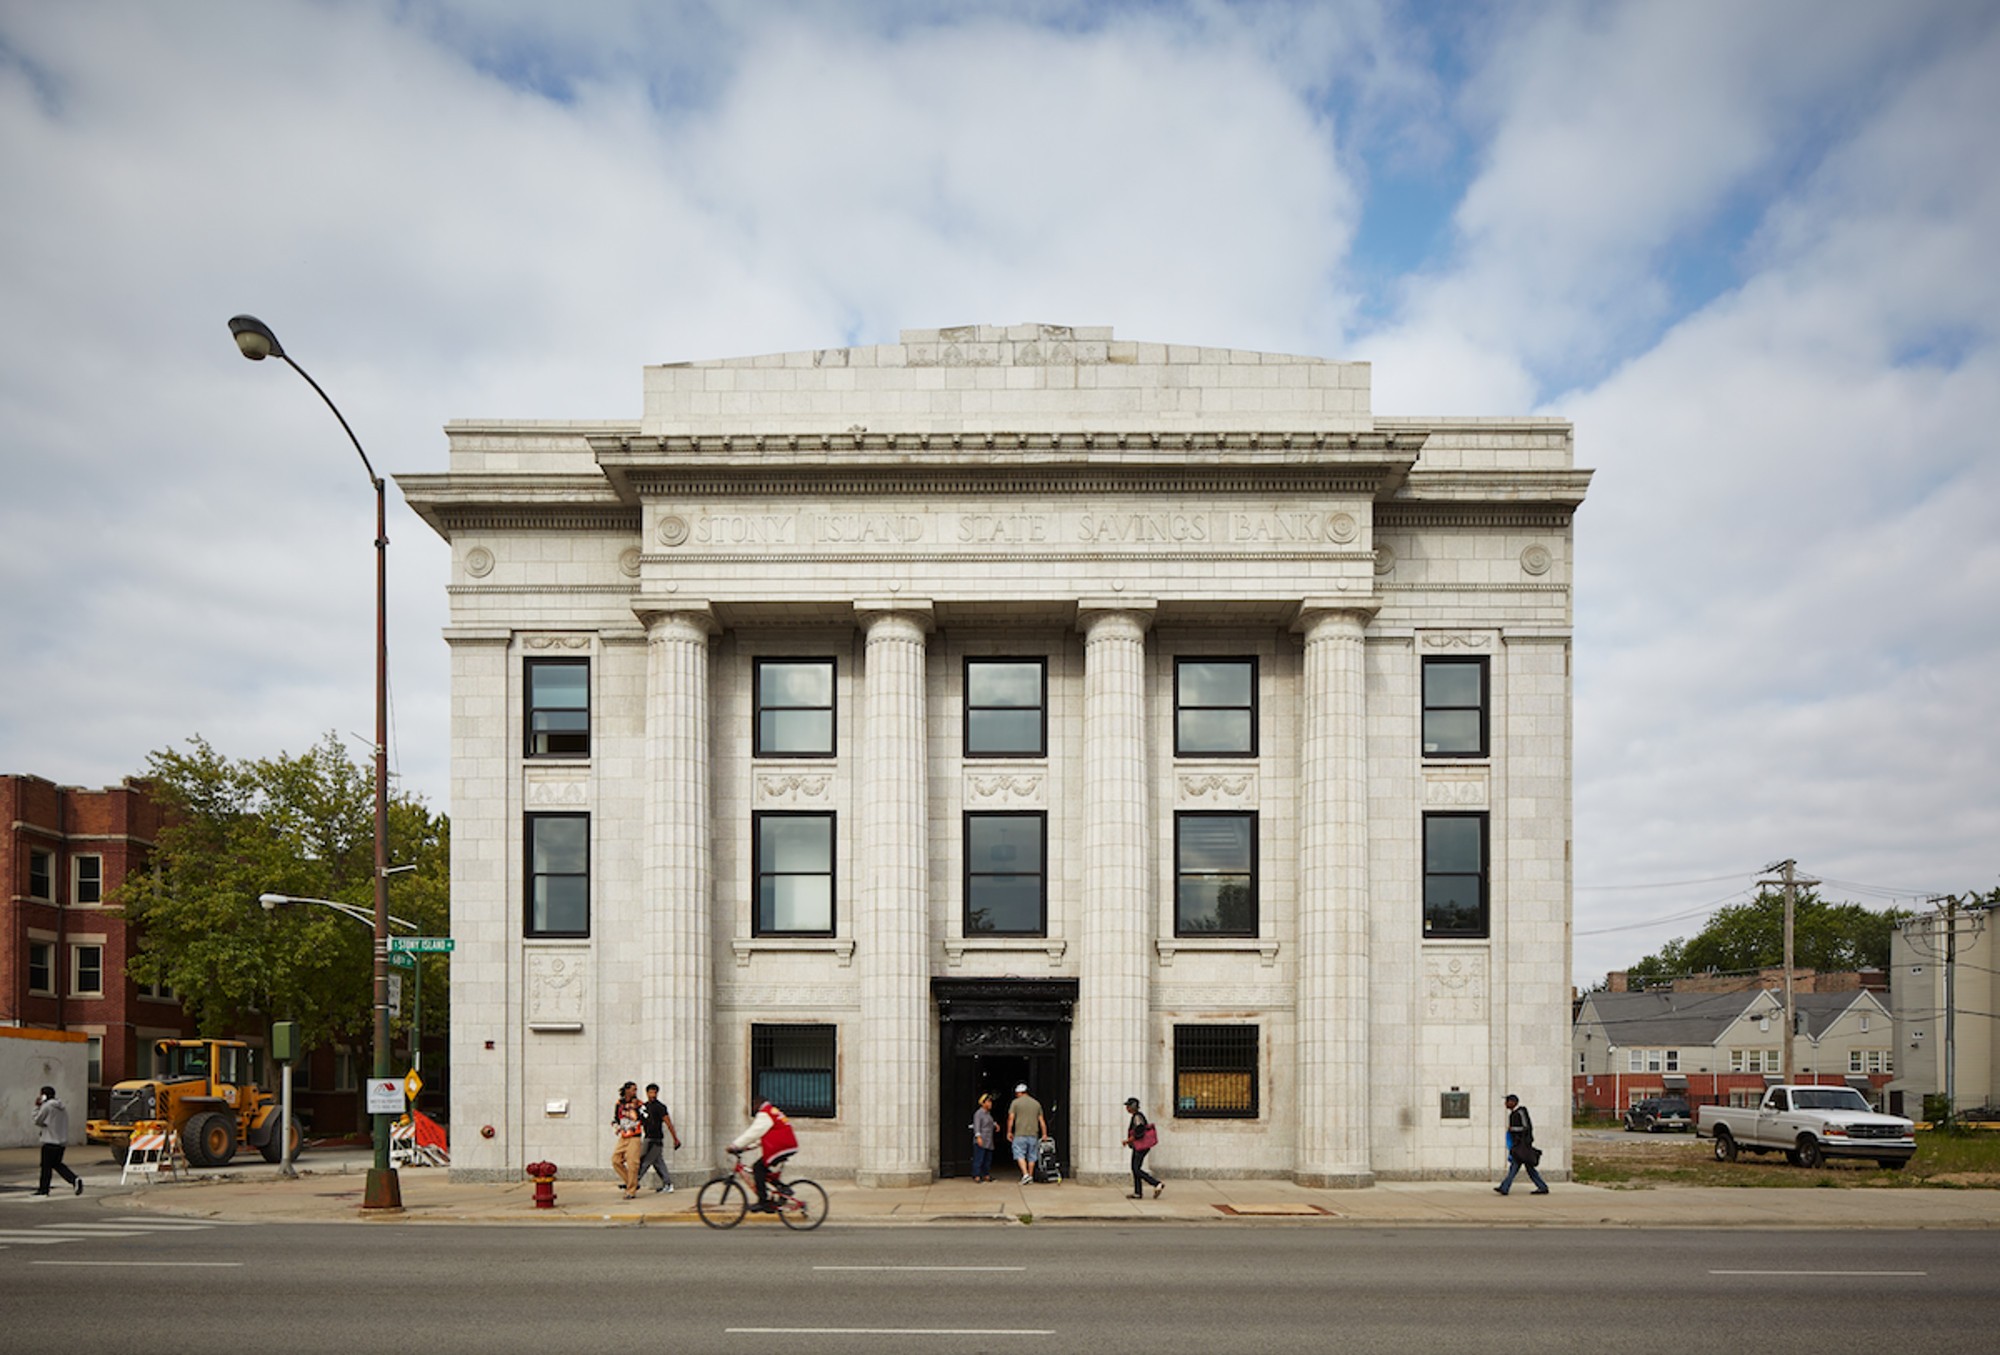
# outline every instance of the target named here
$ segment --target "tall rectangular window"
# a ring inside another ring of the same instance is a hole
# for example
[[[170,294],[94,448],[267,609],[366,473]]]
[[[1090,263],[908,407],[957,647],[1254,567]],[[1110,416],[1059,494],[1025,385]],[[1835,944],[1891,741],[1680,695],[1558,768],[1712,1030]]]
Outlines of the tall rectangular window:
[[[590,934],[590,817],[584,814],[529,814],[525,820],[526,874],[526,914],[524,932],[528,937],[584,937]]]
[[[964,744],[966,756],[1042,756],[1046,754],[1046,661],[1042,659],[966,659],[965,664],[965,715]]]
[[[54,942],[44,941],[30,941],[28,945],[28,961],[29,989],[32,994],[53,996],[55,992],[54,968],[56,947]]]
[[[1250,1025],[1195,1024],[1174,1026],[1174,1113],[1177,1118],[1256,1118],[1259,1114],[1258,1026]]]
[[[102,855],[78,855],[72,859],[73,883],[73,902],[80,905],[93,905],[103,903],[103,860]]]
[[[769,1100],[792,1118],[831,1118],[836,1114],[837,1028],[831,1025],[777,1025],[753,1024],[751,1034],[751,1106]]]
[[[527,757],[587,757],[590,753],[589,661],[585,659],[528,659],[525,666]]]
[[[1175,660],[1175,751],[1177,756],[1254,756],[1257,752],[1257,662],[1255,658],[1225,659],[1180,658]]]
[[[1426,658],[1422,662],[1422,748],[1424,757],[1483,756],[1488,752],[1487,658],[1478,657]]]
[[[1255,813],[1183,812],[1175,815],[1176,891],[1176,936],[1256,936],[1258,931],[1257,846],[1258,817]]]
[[[72,958],[71,995],[81,997],[102,997],[104,991],[103,948],[101,944],[76,944],[71,947]]]
[[[753,850],[757,873],[754,935],[832,935],[835,924],[834,858],[834,814],[775,812],[756,813],[753,818]]]
[[[1488,934],[1487,818],[1486,814],[1441,813],[1424,815],[1424,898],[1423,933],[1426,938],[1485,938]]]
[[[1046,814],[1039,812],[966,813],[965,817],[964,934],[1046,936],[1046,875],[1045,870]]]
[[[29,877],[28,892],[30,897],[43,900],[53,900],[53,881],[54,877],[53,854],[47,851],[31,849],[28,854],[29,866]]]
[[[91,1035],[87,1037],[87,1084],[92,1087],[101,1086],[103,1081],[103,1036]]]
[[[753,664],[755,712],[754,756],[832,756],[836,753],[835,690],[835,667],[833,659],[803,660],[758,659]]]

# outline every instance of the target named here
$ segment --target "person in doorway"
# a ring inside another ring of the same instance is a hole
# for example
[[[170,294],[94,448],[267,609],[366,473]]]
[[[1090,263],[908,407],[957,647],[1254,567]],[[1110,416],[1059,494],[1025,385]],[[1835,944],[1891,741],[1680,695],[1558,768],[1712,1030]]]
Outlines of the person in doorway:
[[[40,1162],[39,1183],[34,1198],[47,1198],[51,1195],[52,1176],[58,1174],[73,1186],[75,1194],[82,1195],[84,1187],[83,1180],[63,1163],[69,1130],[69,1112],[53,1086],[46,1085],[41,1088],[35,1104],[33,1119],[40,1140]]]
[[[990,1172],[998,1124],[992,1113],[992,1097],[990,1093],[980,1093],[971,1126],[973,1138],[971,1177],[974,1182],[989,1182],[993,1179]]]
[[[1012,1146],[1012,1151],[1021,1172],[1021,1185],[1031,1184],[1034,1178],[1034,1165],[1039,1157],[1041,1140],[1047,1136],[1046,1118],[1041,1104],[1029,1094],[1027,1084],[1017,1084],[1007,1117],[1006,1131]]]
[[[625,1200],[637,1198],[638,1166],[643,1150],[643,1125],[640,1117],[636,1083],[629,1081],[621,1086],[612,1118],[615,1140],[612,1164],[618,1179],[623,1187]]]
[[[753,1208],[758,1212],[775,1212],[769,1197],[769,1183],[780,1177],[783,1164],[795,1154],[798,1148],[796,1133],[786,1115],[767,1099],[760,1104],[750,1124],[727,1148],[732,1155],[739,1154],[754,1146],[760,1148],[760,1157],[753,1167],[753,1177],[759,1200]]]
[[[668,1107],[658,1096],[658,1083],[647,1085],[645,1101],[640,1104],[638,1111],[642,1126],[644,1146],[635,1177],[635,1185],[642,1184],[649,1170],[658,1175],[660,1183],[654,1193],[674,1191],[674,1186],[664,1155],[665,1138],[671,1135],[674,1149],[678,1150],[681,1144]]]
[[[1142,1186],[1148,1184],[1152,1185],[1154,1198],[1158,1198],[1164,1191],[1164,1183],[1144,1169],[1145,1157],[1157,1142],[1157,1131],[1142,1111],[1139,1100],[1135,1097],[1126,1099],[1124,1105],[1129,1118],[1127,1132],[1123,1142],[1131,1151],[1131,1168],[1133,1187],[1129,1198],[1140,1199],[1144,1197]]]
[[[1546,1195],[1550,1191],[1537,1169],[1541,1154],[1534,1146],[1532,1119],[1526,1107],[1522,1105],[1516,1095],[1509,1094],[1504,1098],[1508,1116],[1506,1138],[1509,1166],[1501,1183],[1494,1188],[1497,1194],[1507,1195],[1518,1172],[1524,1167],[1535,1188],[1531,1193],[1535,1195]]]

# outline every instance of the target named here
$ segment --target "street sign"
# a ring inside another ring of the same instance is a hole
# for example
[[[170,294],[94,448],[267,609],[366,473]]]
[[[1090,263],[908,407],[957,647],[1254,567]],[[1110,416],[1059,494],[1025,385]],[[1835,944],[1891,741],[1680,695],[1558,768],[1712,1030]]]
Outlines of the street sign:
[[[414,1103],[424,1084],[418,1072],[412,1069],[403,1080],[402,1085],[404,1093],[410,1102]]]
[[[388,939],[388,949],[392,952],[417,953],[451,953],[455,947],[455,939],[448,937],[409,936],[399,937],[393,936]]]
[[[367,1082],[367,1110],[369,1114],[401,1114],[405,1108],[403,1085],[400,1080],[393,1078],[370,1078]]]
[[[393,1017],[400,1017],[402,1010],[401,996],[402,992],[402,976],[398,974],[387,974],[389,1014]]]
[[[419,961],[416,955],[399,951],[391,951],[387,957],[388,963],[392,966],[414,970],[418,967]]]

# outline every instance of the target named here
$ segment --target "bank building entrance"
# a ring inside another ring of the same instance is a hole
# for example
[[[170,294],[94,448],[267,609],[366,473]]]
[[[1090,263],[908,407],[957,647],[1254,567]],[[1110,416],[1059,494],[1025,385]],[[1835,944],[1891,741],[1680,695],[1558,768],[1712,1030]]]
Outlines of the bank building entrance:
[[[1074,979],[935,979],[931,983],[940,1021],[939,1142],[939,1177],[965,1177],[971,1173],[971,1123],[980,1093],[990,1093],[1001,1137],[996,1143],[993,1175],[1006,1181],[1014,1167],[1005,1135],[1007,1108],[1021,1082],[1042,1105],[1060,1156],[1067,1165],[1073,1157],[1068,1132],[1071,1022],[1078,986]]]

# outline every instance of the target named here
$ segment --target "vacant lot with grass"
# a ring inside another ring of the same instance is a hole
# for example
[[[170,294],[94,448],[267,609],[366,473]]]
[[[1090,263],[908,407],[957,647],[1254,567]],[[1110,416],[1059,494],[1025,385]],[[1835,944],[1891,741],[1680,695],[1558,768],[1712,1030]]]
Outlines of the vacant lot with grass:
[[[1925,1188],[2000,1189],[2000,1133],[1943,1134],[1919,1132],[1917,1155],[1901,1172],[1878,1168],[1872,1161],[1833,1162],[1817,1170],[1789,1166],[1782,1154],[1744,1155],[1732,1164],[1714,1161],[1711,1142],[1687,1134],[1610,1134],[1579,1131],[1574,1143],[1576,1180],[1609,1187],[1640,1188],[1663,1184],[1782,1188]]]

